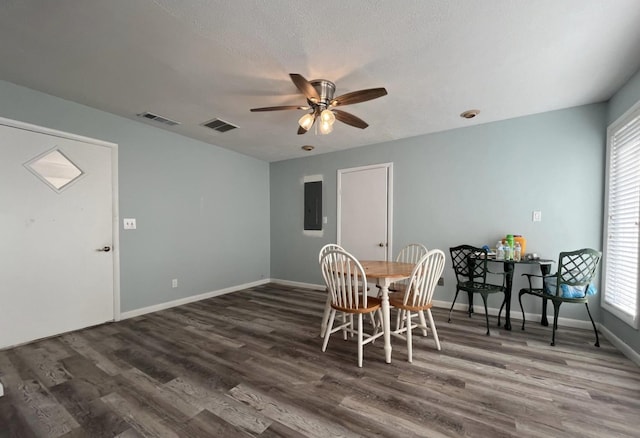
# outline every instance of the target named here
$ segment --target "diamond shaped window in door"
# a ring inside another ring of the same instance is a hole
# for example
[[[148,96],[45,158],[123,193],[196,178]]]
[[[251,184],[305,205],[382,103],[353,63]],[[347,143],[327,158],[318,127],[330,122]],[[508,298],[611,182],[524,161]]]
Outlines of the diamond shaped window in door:
[[[84,175],[84,172],[79,168],[60,150],[56,148],[38,156],[25,164],[27,168],[49,186],[57,192],[60,192]]]

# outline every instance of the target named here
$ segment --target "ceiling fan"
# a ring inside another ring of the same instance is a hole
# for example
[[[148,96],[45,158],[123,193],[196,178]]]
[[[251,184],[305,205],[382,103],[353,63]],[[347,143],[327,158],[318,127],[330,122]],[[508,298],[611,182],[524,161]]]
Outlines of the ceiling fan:
[[[298,134],[305,134],[319,118],[318,128],[321,134],[329,134],[333,129],[333,123],[337,120],[354,127],[364,129],[368,126],[366,122],[352,114],[333,107],[348,105],[363,102],[387,95],[386,88],[377,88],[367,89],[351,92],[334,98],[335,86],[333,82],[323,79],[309,81],[299,74],[290,74],[291,79],[296,86],[306,97],[308,105],[302,106],[294,105],[254,108],[249,111],[256,112],[287,110],[297,109],[306,111],[311,110],[300,118],[299,123]]]

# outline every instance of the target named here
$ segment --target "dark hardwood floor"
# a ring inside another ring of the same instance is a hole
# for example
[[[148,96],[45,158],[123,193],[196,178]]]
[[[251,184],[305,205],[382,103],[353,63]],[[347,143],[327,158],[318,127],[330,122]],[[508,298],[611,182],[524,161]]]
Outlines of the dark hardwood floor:
[[[555,348],[549,345],[551,330],[531,321],[524,333],[516,322],[511,333],[495,327],[487,338],[482,314],[470,319],[459,311],[448,325],[444,309],[433,310],[443,350],[436,352],[431,337],[414,336],[414,363],[407,363],[404,341],[393,339],[393,364],[385,364],[382,339],[364,347],[364,368],[357,368],[355,339],[344,342],[336,333],[323,354],[318,334],[325,294],[320,291],[271,284],[127,320],[82,330],[0,352],[0,378],[7,394],[0,399],[0,437],[157,437],[346,437],[357,436],[414,437],[640,437],[640,369],[615,349],[606,339],[601,338],[601,349],[593,346],[593,332],[560,327]]]

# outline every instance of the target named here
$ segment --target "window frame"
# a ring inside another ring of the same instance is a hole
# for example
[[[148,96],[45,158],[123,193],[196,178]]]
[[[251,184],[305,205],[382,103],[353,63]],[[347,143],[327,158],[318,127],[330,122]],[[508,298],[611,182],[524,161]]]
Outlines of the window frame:
[[[638,290],[640,286],[640,239],[636,250],[639,254],[636,270],[637,279],[636,292],[636,312],[635,317],[606,302],[608,250],[609,212],[609,193],[611,162],[612,148],[612,140],[616,132],[635,118],[640,116],[640,101],[639,101],[617,119],[608,126],[606,136],[605,179],[604,196],[605,194],[603,228],[603,257],[601,307],[635,329],[640,328],[640,294]],[[637,201],[640,205],[640,195]]]

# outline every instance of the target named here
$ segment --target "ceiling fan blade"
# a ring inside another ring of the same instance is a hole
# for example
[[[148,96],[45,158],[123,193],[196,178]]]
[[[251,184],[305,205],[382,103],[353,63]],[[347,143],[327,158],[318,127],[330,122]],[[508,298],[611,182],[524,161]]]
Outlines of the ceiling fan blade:
[[[295,109],[304,110],[308,110],[309,108],[310,107],[306,106],[286,105],[288,106],[276,106],[270,107],[254,108],[249,110],[252,112],[277,111],[282,110],[291,110]]]
[[[303,128],[304,127],[298,126],[298,129],[297,134],[300,135],[307,133],[308,131]]]
[[[362,102],[378,98],[387,95],[387,92],[385,88],[371,88],[373,89],[368,89],[351,92],[334,98],[331,102],[331,106],[348,105]]]
[[[369,126],[366,122],[350,113],[343,111],[334,109],[332,110],[335,115],[336,119],[344,123],[361,129],[365,129]]]
[[[317,92],[315,88],[312,86],[310,82],[305,79],[302,75],[298,74],[290,74],[291,79],[296,86],[305,96],[310,101],[315,103],[319,101],[320,97]]]

